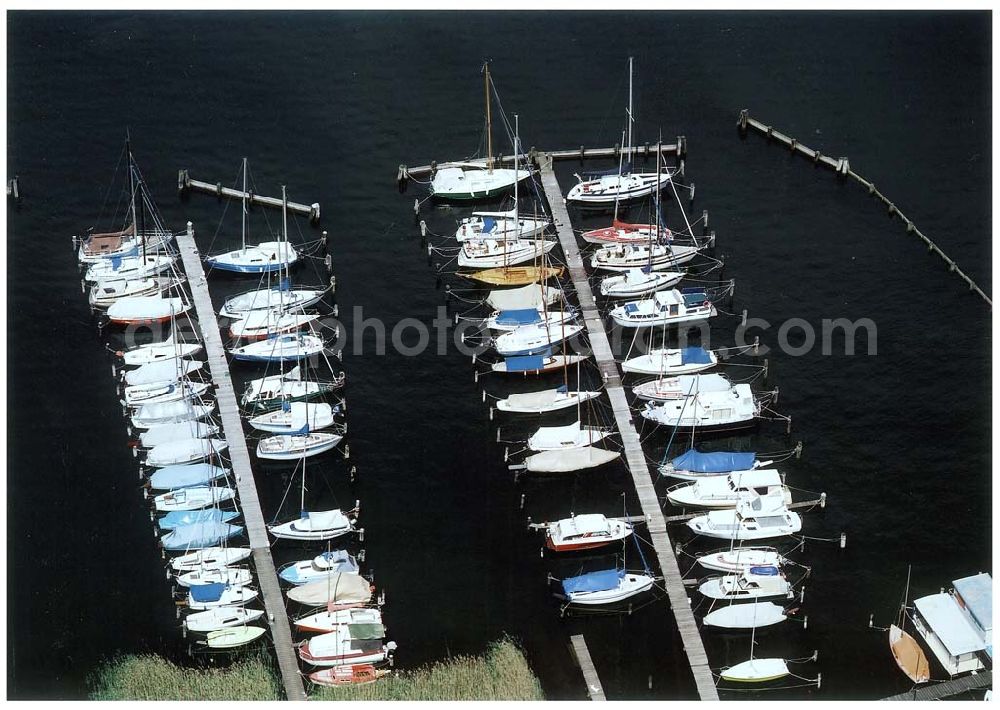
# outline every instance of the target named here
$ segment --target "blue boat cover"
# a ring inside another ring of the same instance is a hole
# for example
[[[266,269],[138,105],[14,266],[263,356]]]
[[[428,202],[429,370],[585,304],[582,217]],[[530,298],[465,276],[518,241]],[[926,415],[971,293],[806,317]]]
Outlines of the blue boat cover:
[[[682,364],[707,364],[711,363],[711,358],[708,352],[702,348],[698,347],[689,347],[681,349],[681,360]]]
[[[697,292],[684,293],[682,294],[684,301],[686,307],[693,307],[698,306],[708,300],[707,294],[703,291],[695,291]]]
[[[197,602],[211,602],[218,601],[221,597],[226,588],[226,584],[222,583],[208,583],[210,584],[190,585],[190,592],[193,600]]]
[[[483,224],[482,233],[487,234],[492,232],[496,225],[495,219],[491,217],[483,217]]]
[[[732,471],[739,471],[751,469],[756,458],[756,454],[752,452],[718,452],[704,453],[690,448],[687,452],[673,459],[672,463],[675,470],[703,473],[726,473]]]
[[[154,472],[150,478],[152,488],[167,490],[205,485],[210,482],[225,475],[225,469],[206,463],[198,464],[181,464],[168,466]]]
[[[758,567],[751,567],[749,571],[751,574],[759,576],[775,576],[779,575],[779,571],[777,567],[773,566],[762,566]]]
[[[509,325],[516,326],[532,324],[541,321],[541,317],[536,309],[530,308],[529,309],[501,310],[496,319],[497,325]]]
[[[561,583],[565,594],[584,592],[592,592],[616,589],[619,585],[619,580],[625,576],[624,570],[611,569],[593,572],[578,576],[564,579]]]
[[[119,256],[114,256],[110,258],[111,266],[113,271],[117,271],[121,266],[122,258]]]
[[[524,356],[509,357],[505,359],[507,372],[514,372],[538,370],[542,368],[544,361],[542,355],[528,355]]]
[[[181,526],[205,522],[227,522],[238,516],[238,511],[224,511],[216,508],[191,511],[172,511],[158,521],[159,527],[164,530],[176,529]]]
[[[188,550],[199,549],[218,545],[227,539],[243,532],[243,527],[216,521],[202,522],[179,527],[168,533],[161,538],[164,549],[169,550]]]

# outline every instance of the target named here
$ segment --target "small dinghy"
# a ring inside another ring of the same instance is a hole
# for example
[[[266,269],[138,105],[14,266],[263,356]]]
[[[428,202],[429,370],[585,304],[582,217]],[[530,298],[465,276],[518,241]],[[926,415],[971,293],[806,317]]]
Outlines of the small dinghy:
[[[546,354],[550,352],[552,347],[574,337],[585,329],[582,325],[559,323],[538,324],[520,327],[501,335],[494,339],[493,346],[501,356],[508,357],[529,355],[542,353]]]
[[[149,363],[124,373],[124,382],[130,386],[157,385],[168,384],[178,381],[181,377],[188,376],[201,370],[204,365],[202,361],[172,359],[167,361]]]
[[[241,404],[260,410],[278,407],[284,402],[303,401],[321,396],[342,387],[346,376],[342,373],[332,381],[327,382],[305,381],[301,380],[300,367],[296,366],[283,375],[274,375],[251,380],[241,398]]]
[[[221,317],[236,319],[242,319],[249,313],[281,309],[285,311],[299,310],[315,304],[324,296],[325,290],[306,287],[294,287],[282,285],[276,288],[268,288],[249,291],[238,294],[227,299],[219,313]]]
[[[548,524],[546,528],[546,547],[554,551],[564,552],[593,549],[605,546],[611,543],[623,540],[634,532],[632,524],[625,521],[608,519],[604,514],[583,514]]]
[[[563,579],[554,595],[571,603],[582,605],[600,605],[617,603],[648,590],[653,586],[654,579],[647,574],[631,573],[622,570],[613,569],[588,573],[574,577]]]
[[[141,404],[135,408],[130,419],[132,425],[138,429],[147,429],[160,425],[192,421],[206,417],[215,409],[215,403],[205,404],[194,404],[188,400],[178,400],[160,403]]]
[[[131,367],[138,367],[143,365],[165,361],[170,361],[193,356],[202,350],[202,343],[178,342],[171,340],[139,346],[119,354],[125,365]]]
[[[206,257],[205,261],[211,268],[234,273],[260,274],[278,271],[294,263],[300,258],[298,253],[289,243],[276,241],[268,241],[217,255]]]
[[[660,471],[661,475],[688,480],[695,480],[759,468],[772,462],[757,462],[755,452],[701,452],[691,448],[688,451],[661,466]]]
[[[372,683],[382,677],[389,676],[391,669],[379,669],[371,664],[354,664],[333,667],[311,673],[307,676],[311,682],[317,685],[328,687],[351,685],[363,685]]]
[[[281,335],[265,340],[252,342],[243,346],[227,350],[235,360],[250,362],[271,363],[302,360],[320,353],[324,350],[325,345],[321,338],[311,334],[299,333]]]
[[[154,507],[157,512],[190,511],[217,505],[235,498],[235,490],[229,487],[221,486],[197,486],[172,491],[158,495],[154,499]]]
[[[345,535],[354,531],[354,521],[339,509],[324,511],[303,512],[302,517],[285,523],[269,526],[269,532],[278,539],[301,540],[305,541],[316,540],[328,540]]]
[[[652,298],[643,300],[628,302],[610,310],[609,314],[613,321],[623,327],[676,326],[700,322],[717,315],[717,310],[702,288],[685,288],[654,293]]]
[[[216,480],[226,477],[228,473],[227,469],[205,463],[198,464],[176,465],[165,467],[154,472],[149,478],[150,488],[171,491],[178,489],[209,485]]]
[[[738,384],[728,390],[719,392],[698,392],[696,396],[660,403],[648,402],[640,414],[645,418],[659,425],[680,429],[684,431],[731,431],[753,427],[760,412],[760,405],[755,399],[749,384]]]
[[[510,240],[527,240],[543,233],[550,222],[543,216],[519,216],[516,209],[502,212],[474,212],[472,217],[464,218],[458,227],[455,236],[458,242],[483,239]]]
[[[757,599],[782,596],[787,597],[793,596],[791,585],[776,566],[752,567],[740,573],[711,578],[699,585],[699,592],[707,598],[719,600],[734,600]]]
[[[171,277],[152,277],[140,279],[119,279],[98,281],[92,286],[88,297],[88,301],[92,308],[104,310],[109,308],[121,299],[143,296],[158,296],[184,283],[184,277],[177,278]]]
[[[632,391],[637,398],[648,401],[662,402],[687,398],[702,392],[726,392],[732,388],[732,383],[725,376],[717,374],[698,374],[694,375],[681,375],[673,377],[662,377],[633,386]]]
[[[622,363],[623,372],[639,374],[670,376],[696,373],[718,365],[717,355],[698,346],[679,349],[656,348],[645,354],[627,360]]]
[[[611,430],[593,426],[582,426],[579,420],[569,425],[553,427],[541,427],[527,439],[527,447],[533,451],[551,451],[573,449],[589,446],[599,442],[612,433]]]
[[[513,266],[507,266],[498,268],[488,269],[472,272],[457,272],[461,275],[475,281],[495,286],[523,286],[529,284],[536,284],[540,281],[562,277],[563,267]]]
[[[303,605],[316,607],[325,605],[331,610],[362,606],[370,602],[373,594],[373,588],[367,580],[356,574],[341,573],[325,579],[292,588],[287,593],[288,599]]]
[[[242,606],[257,598],[259,594],[257,590],[246,586],[228,586],[222,583],[209,583],[189,587],[189,592],[187,596],[187,606],[193,610],[206,610],[214,607],[231,606]]]
[[[185,551],[218,546],[227,540],[243,533],[244,527],[227,523],[211,521],[184,526],[174,529],[161,537],[161,544],[166,551],[180,550]]]
[[[206,393],[211,385],[206,382],[193,382],[183,378],[180,382],[173,382],[168,384],[142,385],[131,387],[126,387],[124,391],[124,399],[126,406],[137,407],[147,404],[157,404],[177,402],[183,400],[189,400],[197,398]]]
[[[334,421],[333,409],[329,403],[284,402],[281,409],[259,415],[250,419],[249,424],[254,428],[258,430],[275,433],[287,433],[300,431],[305,427],[312,431],[318,430],[331,426]]]
[[[889,644],[894,658],[899,668],[916,684],[924,683],[930,681],[930,670],[928,660],[923,650],[913,637],[904,630],[892,623],[889,629]]]
[[[303,330],[319,318],[319,314],[310,314],[298,312],[255,311],[232,323],[229,329],[230,338],[254,341],[268,338],[280,334]]]
[[[138,256],[108,259],[93,263],[89,266],[85,274],[85,282],[96,283],[109,280],[127,280],[148,278],[168,271],[177,262],[177,257],[172,255],[156,254],[143,257]]]
[[[294,585],[301,585],[325,579],[339,573],[359,574],[359,566],[356,559],[345,550],[326,551],[320,555],[310,559],[290,563],[279,569],[279,578]]]
[[[756,683],[774,680],[784,677],[790,674],[785,660],[778,658],[754,658],[722,670],[720,674],[721,679],[736,682]]]
[[[737,573],[759,566],[784,566],[789,561],[773,547],[739,547],[706,554],[696,559],[699,564],[707,569],[725,572]]]
[[[575,310],[563,311],[547,311],[543,309],[528,308],[524,309],[501,311],[494,312],[485,320],[484,324],[489,330],[509,332],[521,327],[531,325],[536,325],[544,323],[557,324],[574,320],[578,314]]]
[[[611,451],[591,446],[586,446],[581,448],[547,451],[532,455],[525,459],[525,466],[527,471],[537,473],[567,473],[600,466],[619,458],[620,452]]]
[[[249,569],[237,568],[217,568],[205,570],[197,570],[185,573],[177,577],[177,584],[186,587],[203,584],[221,583],[230,586],[246,586],[252,582],[252,575]]]
[[[653,271],[645,268],[641,269],[633,268],[620,275],[606,277],[600,281],[600,293],[609,298],[633,298],[649,295],[661,290],[669,288],[679,282],[686,274],[682,271]]]
[[[748,497],[758,496],[762,498],[766,508],[782,507],[792,504],[792,496],[790,490],[784,483],[778,471],[774,469],[754,469],[754,470],[734,472],[724,475],[704,478],[688,484],[680,484],[669,489],[666,494],[668,500],[675,505],[683,507],[695,507],[719,509],[735,508],[740,501]]]
[[[496,406],[498,410],[513,413],[526,413],[541,414],[570,407],[595,398],[602,394],[598,391],[569,391],[566,386],[561,386],[555,389],[534,392],[509,395],[506,399],[498,400]]]
[[[734,604],[712,611],[704,617],[703,622],[704,626],[732,629],[753,629],[773,625],[784,621],[787,617],[785,609],[771,602],[754,602],[747,604]]]
[[[220,439],[190,438],[156,445],[147,452],[146,465],[153,467],[160,467],[177,464],[181,464],[204,460],[215,457],[228,448],[227,442]]]
[[[746,506],[742,500],[740,506],[734,509],[714,510],[687,521],[688,527],[697,534],[709,537],[731,540],[758,540],[791,535],[800,531],[802,525],[801,518],[798,514],[783,507],[778,508],[754,510],[753,502]]]
[[[635,269],[649,268],[654,271],[670,270],[675,272],[679,266],[691,261],[699,252],[698,247],[686,246],[616,244],[599,248],[592,257],[590,264],[593,269],[617,272],[625,272]]]
[[[544,309],[561,300],[563,293],[561,289],[549,286],[540,286],[536,283],[516,288],[490,291],[485,301],[495,311],[526,309],[530,308],[537,309]]]
[[[252,553],[251,548],[237,547],[209,547],[173,558],[170,564],[172,570],[177,573],[182,573],[195,570],[220,568],[230,566],[250,557]]]
[[[537,375],[565,368],[586,360],[587,356],[575,354],[546,355],[536,354],[523,356],[508,357],[501,361],[492,365],[491,370],[497,373],[508,374]]]
[[[670,242],[672,236],[669,229],[648,224],[625,223],[615,219],[611,226],[582,232],[581,236],[587,243],[600,245],[621,243],[636,244],[647,244],[651,241],[662,243]]]
[[[382,615],[380,610],[376,608],[350,608],[333,611],[322,611],[294,620],[294,625],[299,631],[308,632],[328,633],[346,625],[363,623],[370,624],[382,624]]]
[[[115,324],[139,326],[165,322],[188,311],[191,306],[181,298],[165,298],[158,296],[127,297],[120,299],[108,308],[107,315],[110,322]]]
[[[248,644],[262,637],[265,632],[264,628],[256,626],[241,626],[209,632],[204,640],[197,643],[216,649],[227,649],[240,647]]]
[[[335,448],[344,439],[344,433],[310,432],[302,435],[278,435],[264,438],[259,441],[256,451],[258,458],[269,460],[287,461],[300,459],[325,453]]]
[[[159,445],[192,438],[201,439],[210,437],[218,433],[220,429],[218,425],[206,423],[195,420],[191,421],[157,425],[149,428],[140,435],[139,442],[141,447],[150,449]]]
[[[217,522],[226,523],[240,516],[239,511],[226,511],[216,508],[190,511],[172,511],[157,520],[158,527],[162,530],[174,530],[178,528],[202,523]]]
[[[184,619],[183,624],[187,631],[194,633],[207,633],[233,627],[243,626],[264,616],[264,610],[246,608],[239,606],[222,606],[191,614]]]
[[[477,241],[465,241],[456,261],[459,267],[464,268],[485,269],[503,267],[510,265],[516,265],[535,260],[551,251],[556,245],[556,241],[542,240],[503,240],[488,239]]]
[[[299,658],[308,664],[318,667],[380,663],[388,659],[396,646],[394,642],[383,643],[384,629],[380,629],[383,636],[371,638],[371,634],[380,633],[373,627],[381,625],[371,625],[372,629],[353,629],[346,627],[308,639],[299,649]]]

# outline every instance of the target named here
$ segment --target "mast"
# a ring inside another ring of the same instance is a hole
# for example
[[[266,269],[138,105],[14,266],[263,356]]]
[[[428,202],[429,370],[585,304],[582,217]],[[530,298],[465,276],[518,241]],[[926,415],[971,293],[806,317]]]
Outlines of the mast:
[[[243,157],[243,183],[242,206],[242,252],[246,252],[246,233],[247,211],[246,201],[247,187],[247,158]]]
[[[898,617],[898,625],[901,630],[903,628],[906,603],[908,598],[908,592],[912,565],[908,565],[907,578],[903,600],[900,607]]]
[[[618,214],[619,200],[621,189],[621,180],[624,155],[624,151],[621,151],[619,158],[619,183],[615,195],[614,209],[613,222],[612,226],[618,223]],[[625,133],[623,130],[622,140],[624,141]]]
[[[485,106],[487,126],[487,169],[491,174],[493,170],[492,140],[491,129],[491,106],[489,90],[490,79],[489,78],[489,62],[487,61],[484,66],[484,90]],[[516,174],[516,161],[515,163],[515,176]],[[516,158],[516,149],[515,151],[515,160]]]
[[[628,145],[630,158],[631,160],[631,150],[633,138],[633,129],[632,125],[633,121],[633,57],[629,56],[629,96],[628,119]]]

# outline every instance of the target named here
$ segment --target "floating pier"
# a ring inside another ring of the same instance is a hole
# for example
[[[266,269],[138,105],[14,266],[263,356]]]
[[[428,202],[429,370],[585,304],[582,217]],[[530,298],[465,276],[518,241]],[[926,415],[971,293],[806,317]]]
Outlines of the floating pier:
[[[253,556],[257,580],[264,603],[287,700],[302,701],[307,700],[293,645],[289,623],[270,548],[270,542],[254,479],[239,407],[230,375],[229,366],[199,253],[195,242],[192,222],[187,222],[187,231],[176,237],[203,336],[207,360],[216,389],[218,407]]]
[[[881,699],[887,701],[913,701],[942,700],[965,692],[992,687],[992,671],[982,671],[977,673],[939,683],[935,683],[922,687],[914,689],[908,692]]]
[[[211,183],[195,180],[190,178],[188,169],[180,169],[178,173],[178,192],[183,195],[188,189],[234,199],[247,199],[252,204],[281,209],[284,204],[280,198],[267,197],[258,195],[251,191],[245,192],[241,190],[225,187],[220,183]],[[310,205],[292,202],[287,202],[287,208],[291,211],[308,216],[311,223],[315,224],[320,221],[320,203],[314,203]]]
[[[587,691],[590,701],[607,701],[600,679],[595,668],[583,635],[571,635],[570,650],[582,671],[587,687]]]
[[[601,315],[597,308],[561,190],[552,167],[552,156],[541,152],[537,157],[542,184],[570,275],[573,281],[595,359],[601,372],[625,453],[627,465],[633,480],[653,547],[662,573],[670,604],[694,678],[700,700],[719,700],[715,682],[666,528],[666,524],[650,474],[645,455],[632,420],[632,415]]]
[[[949,271],[957,273],[967,285],[970,291],[975,291],[991,308],[992,300],[972,279],[959,268],[954,260],[949,257],[929,238],[920,231],[911,220],[907,218],[891,200],[878,190],[872,182],[860,176],[852,170],[847,157],[832,158],[823,155],[818,151],[803,145],[796,140],[751,117],[747,108],[740,111],[737,124],[741,134],[745,136],[749,127],[775,140],[817,164],[821,164],[832,169],[842,177],[851,177],[867,189],[869,194],[882,202],[886,207],[890,217],[898,217],[906,226],[906,232],[914,234],[923,242],[930,252],[935,252],[949,267]]]
[[[573,149],[548,152],[544,154],[553,160],[580,160],[598,158],[616,159],[623,153],[630,157],[644,157],[655,156],[658,151],[664,155],[674,155],[681,161],[686,155],[686,137],[678,136],[674,144],[646,144],[629,148],[616,146],[609,148],[588,148],[581,146],[577,149]],[[418,178],[430,175],[439,168],[460,163],[486,165],[486,159],[480,158],[463,161],[450,161],[439,164],[435,163],[415,167],[399,166],[397,181],[403,182],[410,177]],[[533,147],[529,152],[518,154],[518,164],[534,163],[540,154]],[[494,163],[500,165],[514,162],[514,154],[494,156]]]

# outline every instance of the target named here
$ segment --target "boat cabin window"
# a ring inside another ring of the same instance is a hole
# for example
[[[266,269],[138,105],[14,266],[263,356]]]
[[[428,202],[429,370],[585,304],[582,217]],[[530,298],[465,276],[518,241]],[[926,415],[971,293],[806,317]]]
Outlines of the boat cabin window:
[[[675,316],[679,314],[678,305],[676,304],[671,304],[669,313],[671,316]]]

